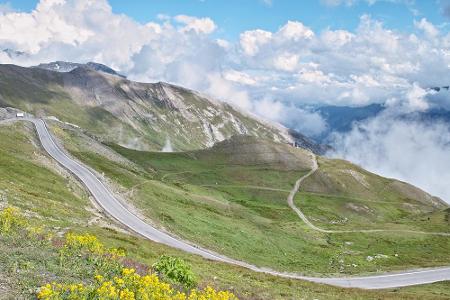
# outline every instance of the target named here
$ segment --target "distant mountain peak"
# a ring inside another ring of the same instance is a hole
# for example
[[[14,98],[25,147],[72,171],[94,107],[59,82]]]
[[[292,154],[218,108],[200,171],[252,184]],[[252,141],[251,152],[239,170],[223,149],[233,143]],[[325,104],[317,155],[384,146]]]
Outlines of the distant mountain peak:
[[[85,64],[71,62],[61,61],[55,61],[48,63],[42,63],[34,67],[38,68],[53,71],[60,72],[64,72],[64,73],[73,71],[77,68],[82,67],[88,68],[93,70],[111,75],[118,76],[123,78],[127,77],[119,73],[113,69],[103,64],[93,62],[89,62]]]

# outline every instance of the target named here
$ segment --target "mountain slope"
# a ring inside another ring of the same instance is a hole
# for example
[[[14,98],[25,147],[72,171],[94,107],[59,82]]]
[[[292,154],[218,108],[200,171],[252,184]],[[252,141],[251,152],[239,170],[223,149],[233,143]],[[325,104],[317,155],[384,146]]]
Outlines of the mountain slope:
[[[341,226],[337,217],[323,220],[317,217],[317,208],[321,210],[327,219],[329,211],[349,219],[344,228],[410,230],[406,233],[385,231],[374,233],[334,234],[311,231],[287,205],[287,197],[296,180],[309,171],[312,164],[310,153],[290,146],[248,137],[235,137],[204,150],[174,153],[149,152],[132,150],[112,144],[107,145],[119,154],[142,168],[143,173],[132,174],[106,156],[95,154],[85,145],[75,141],[80,138],[72,132],[78,130],[68,127],[57,133],[64,141],[64,145],[76,157],[113,180],[116,184],[125,188],[125,196],[149,222],[184,239],[233,258],[282,271],[335,274],[340,273],[354,274],[372,271],[384,271],[447,264],[450,259],[448,255],[435,257],[434,252],[447,247],[450,240],[447,236],[426,235],[415,231],[435,232],[439,231],[448,232],[448,224],[442,211],[447,206],[425,193],[409,193],[416,188],[406,184],[407,188],[387,192],[390,198],[355,199],[358,195],[346,195],[344,191],[327,191],[322,188],[311,191],[314,186],[320,186],[322,176],[309,178],[296,200],[297,204],[313,222],[324,228],[337,229]],[[367,177],[369,195],[378,195],[379,183],[395,186],[397,181],[376,176],[346,162],[320,159],[320,170],[339,186],[362,185],[352,176],[358,177],[357,171]],[[423,218],[424,214],[434,214],[433,222],[415,220]],[[369,261],[367,257],[383,254],[383,260]],[[370,213],[355,211],[366,206]],[[424,245],[430,245],[430,251],[423,252]]]
[[[237,134],[244,134],[285,143],[292,143],[294,139],[287,129],[277,124],[268,123],[246,113],[241,112],[228,104],[214,101],[196,92],[162,82],[153,84],[133,82],[121,77],[97,71],[88,65],[81,65],[67,72],[55,72],[40,68],[24,68],[12,65],[0,65],[0,105],[15,107],[39,115],[54,116],[62,121],[71,123],[81,127],[99,140],[117,143],[126,147],[144,150],[160,150],[169,140],[175,150],[187,150],[204,148]],[[301,135],[296,135],[297,144],[303,145],[315,151],[321,151],[321,147],[313,143]]]

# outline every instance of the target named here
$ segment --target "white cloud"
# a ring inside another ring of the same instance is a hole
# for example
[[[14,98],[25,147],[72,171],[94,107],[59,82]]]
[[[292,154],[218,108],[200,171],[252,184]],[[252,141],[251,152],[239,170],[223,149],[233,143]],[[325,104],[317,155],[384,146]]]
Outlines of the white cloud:
[[[235,87],[232,82],[225,80],[219,73],[213,73],[206,76],[209,83],[209,86],[206,91],[208,93],[214,95],[220,99],[226,99],[226,101],[244,110],[249,111],[253,111],[253,104],[246,90],[240,89]]]
[[[198,18],[190,16],[184,15],[178,15],[174,17],[174,20],[185,25],[181,30],[183,32],[187,32],[192,30],[196,32],[198,35],[198,33],[209,34],[213,32],[217,27],[215,23],[209,18]]]
[[[249,55],[250,56],[254,56],[259,50],[260,46],[269,43],[272,37],[272,33],[270,32],[259,29],[251,31],[246,31],[240,35],[240,44],[245,54]]]
[[[439,33],[439,31],[433,24],[429,22],[424,18],[423,18],[419,21],[414,21],[414,25],[419,29],[420,29],[428,36],[432,38],[436,37]]]
[[[226,40],[222,39],[217,39],[216,41],[218,45],[225,49],[230,49],[231,45],[231,43]]]
[[[229,70],[224,73],[224,79],[238,83],[246,85],[255,85],[257,84],[257,80],[256,80],[246,73],[234,70]]]
[[[310,111],[306,109],[298,108],[291,104],[286,104],[280,101],[272,100],[265,98],[255,103],[254,107],[254,111],[258,114],[275,121],[284,123],[291,128],[310,136],[316,136],[323,132],[326,128],[326,123],[318,113]]]
[[[341,47],[348,43],[354,38],[354,34],[351,33],[345,30],[337,30],[333,31],[331,30],[327,30],[323,32],[322,31],[321,38],[324,44],[330,47]]]
[[[289,53],[280,53],[278,56],[274,57],[274,60],[273,65],[277,70],[288,71],[293,71],[297,68],[299,60],[299,56],[295,54]]]
[[[24,51],[29,52],[33,54],[38,52],[42,46],[57,42],[74,46],[86,41],[93,33],[85,28],[81,28],[69,23],[58,12],[59,8],[64,4],[64,1],[44,0],[39,3],[35,11],[31,13],[6,13],[0,17],[0,42],[14,41],[13,46],[17,47]]]
[[[292,40],[297,41],[301,39],[310,39],[314,36],[314,32],[309,28],[305,26],[300,22],[292,21],[288,21],[284,26],[280,28],[278,34],[282,36],[283,38]]]
[[[300,83],[309,84],[313,83],[318,84],[320,84],[331,83],[331,79],[330,77],[319,70],[305,70],[303,71],[299,72],[298,79]]]

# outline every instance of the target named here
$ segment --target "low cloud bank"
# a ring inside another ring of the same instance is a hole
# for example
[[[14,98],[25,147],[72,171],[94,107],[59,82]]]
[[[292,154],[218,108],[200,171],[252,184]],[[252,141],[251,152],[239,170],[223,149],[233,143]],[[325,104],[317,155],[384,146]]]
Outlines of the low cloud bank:
[[[420,109],[426,108],[428,104],[426,95],[417,90],[413,90],[405,96],[404,102],[390,101],[386,110],[376,117],[365,121],[354,124],[352,130],[348,133],[332,135],[332,144],[335,150],[329,153],[330,156],[344,158],[362,166],[371,171],[387,177],[391,177],[411,183],[436,196],[440,197],[450,204],[450,125],[442,121],[432,120],[425,121],[419,116]]]

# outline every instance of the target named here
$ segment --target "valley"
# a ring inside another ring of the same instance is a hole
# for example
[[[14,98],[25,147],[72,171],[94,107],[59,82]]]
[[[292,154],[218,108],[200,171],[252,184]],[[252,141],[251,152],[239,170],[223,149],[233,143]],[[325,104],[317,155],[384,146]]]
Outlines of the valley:
[[[449,265],[450,231],[448,225],[449,206],[440,199],[406,183],[378,176],[346,161],[329,159],[268,136],[237,134],[200,149],[192,145],[182,151],[166,153],[126,147],[117,138],[115,130],[106,130],[112,123],[96,114],[84,116],[85,122],[66,117],[59,110],[54,112],[58,117],[46,117],[49,132],[39,125],[41,138],[51,139],[49,133],[55,137],[55,148],[66,149],[55,158],[72,156],[90,168],[76,172],[92,172],[104,187],[95,192],[95,200],[85,189],[86,177],[83,184],[44,153],[33,127],[26,122],[1,122],[2,173],[2,206],[17,205],[33,222],[55,230],[60,237],[71,230],[94,233],[107,244],[131,248],[131,255],[138,260],[153,261],[162,253],[171,253],[190,261],[204,283],[214,283],[215,287],[234,291],[242,299],[251,299],[255,294],[267,299],[283,299],[288,295],[320,295],[338,299],[344,294],[350,297],[403,297],[407,299],[427,295],[445,298],[446,283],[375,292],[328,287],[318,283],[367,288],[386,288],[438,281],[447,277],[448,269],[422,269]],[[15,276],[9,279],[29,287],[42,284],[32,275],[46,267],[21,250],[11,247],[3,251],[14,251],[2,262],[5,268],[11,269],[18,254],[33,268],[24,268],[25,280]],[[113,207],[123,207],[138,223],[152,231],[151,235],[123,225],[128,219]],[[66,280],[73,280],[69,271],[53,267],[51,272]],[[99,202],[97,198],[107,194],[117,199],[117,204]],[[53,105],[47,104],[33,112],[46,115]],[[26,107],[34,107],[35,101],[28,97]],[[395,275],[383,278],[385,272],[399,272]],[[24,249],[40,250],[28,243]],[[167,247],[162,244],[179,248],[187,253]],[[220,262],[206,260],[189,252]],[[160,243],[146,241],[142,235]],[[77,103],[73,108],[78,112],[81,106]],[[403,276],[402,270],[414,270]],[[45,264],[53,264],[51,256]],[[300,278],[317,283],[306,283]]]
[[[75,198],[67,197],[63,202],[51,200],[57,186],[71,186],[75,190],[81,186],[67,174],[62,181],[58,174],[54,179],[49,181],[49,175],[45,175],[41,181],[37,176],[30,184],[23,184],[17,189],[11,189],[15,183],[26,182],[24,176],[17,180],[11,177],[9,182],[2,181],[2,190],[8,193],[3,199],[18,206],[29,214],[37,211],[30,220],[37,224],[42,223],[41,215],[45,216],[46,227],[57,228],[63,232],[71,228],[81,230],[79,223],[84,229],[96,234],[109,245],[121,245],[130,251],[132,256],[139,260],[152,260],[160,253],[173,253],[186,259],[194,264],[195,268],[201,275],[202,280],[213,281],[220,287],[225,288],[231,284],[239,296],[245,299],[256,293],[260,297],[271,299],[281,299],[291,295],[298,295],[316,297],[321,295],[331,299],[338,299],[345,295],[349,297],[386,297],[410,299],[427,295],[439,298],[445,290],[445,284],[434,284],[432,289],[425,287],[419,290],[415,287],[392,291],[370,293],[356,290],[341,290],[295,280],[285,279],[270,280],[270,287],[262,283],[269,279],[266,275],[253,275],[244,269],[223,265],[218,269],[209,262],[195,256],[190,256],[155,243],[145,241],[138,237],[133,237],[126,233],[102,214],[88,222],[91,209],[86,208],[92,205],[82,191],[77,192]],[[10,260],[3,261],[6,270],[10,269],[16,260],[27,261],[29,268],[19,267],[22,279],[12,277],[8,280],[19,280],[19,285],[38,285],[40,279],[32,276],[42,268],[46,268],[53,258],[47,254],[46,260],[37,261],[36,251],[42,251],[34,244],[21,245],[21,250],[8,246],[2,250],[7,252]],[[36,138],[32,128],[19,123],[15,123],[0,127],[3,142],[5,146],[10,145],[12,141],[21,143],[20,149],[30,149],[12,152],[8,157],[11,163],[25,158],[29,159],[36,155],[41,156],[40,151],[33,150],[34,146],[32,141]],[[27,170],[36,169],[43,170],[50,168],[50,174],[59,169],[56,165],[45,163],[39,159],[32,164],[22,165],[15,163],[10,165],[15,167],[10,170],[11,174],[20,174],[19,170]],[[73,276],[69,270],[65,270],[63,276],[60,269],[52,267],[51,271],[68,280]],[[48,182],[52,182],[51,186],[47,187],[48,193],[38,192],[35,187],[41,186],[45,187]],[[237,285],[236,276],[245,276],[245,286]],[[35,193],[37,202],[28,201],[32,189]],[[84,207],[79,213],[74,213],[73,207]],[[76,204],[75,199],[80,199],[82,205]],[[9,149],[2,146],[4,155]],[[63,212],[70,212],[70,217],[66,217]],[[2,172],[8,169],[2,164]],[[39,207],[44,210],[38,211]]]
[[[427,228],[420,224],[412,225],[419,214],[409,212],[409,207],[398,207],[404,200],[404,194],[392,190],[390,203],[379,203],[385,210],[376,211],[377,218],[369,229],[387,229],[389,225],[385,223],[386,210],[398,209],[405,217],[406,225],[397,225],[400,229],[413,230],[406,237],[404,232],[369,232],[357,235],[350,233],[335,234],[315,232],[306,226],[287,205],[287,198],[297,179],[311,170],[311,157],[303,150],[281,145],[271,146],[249,137],[225,142],[205,151],[185,153],[150,153],[126,149],[119,146],[111,146],[117,152],[138,165],[156,173],[155,177],[142,184],[135,184],[129,199],[150,220],[158,222],[161,227],[190,241],[195,241],[202,246],[231,257],[264,267],[293,272],[309,270],[310,274],[330,273],[335,274],[346,273],[353,274],[381,270],[400,270],[408,259],[410,268],[419,267],[422,263],[434,261],[434,252],[447,248],[450,239],[446,236],[449,230],[443,217],[439,226]],[[423,200],[429,195],[420,193],[408,201],[415,203],[424,201],[421,207],[424,212],[437,212],[447,206],[440,201]],[[127,182],[140,176],[127,176],[123,170],[118,177],[108,172],[107,163],[96,157],[96,169],[119,182]],[[414,244],[401,258],[394,256],[403,245]],[[75,156],[89,164],[83,157],[88,157],[86,148],[83,152],[72,152]],[[378,255],[389,257],[378,261],[367,261],[367,257]],[[252,157],[262,160],[252,162],[246,157],[245,152],[252,148]],[[444,236],[428,236],[426,232],[431,232],[444,230]],[[431,248],[428,256],[423,256],[422,242]],[[305,179],[305,189],[314,184]],[[359,220],[363,217],[357,214],[351,219]],[[350,174],[347,179],[358,183]],[[352,209],[347,209],[348,214],[352,213]],[[440,264],[436,261],[429,266]],[[396,183],[389,180],[385,184]],[[373,209],[378,207],[371,202]],[[376,251],[371,247],[376,244]],[[347,262],[340,262],[344,257]],[[425,235],[418,231],[426,231]],[[375,182],[378,177],[373,175]],[[358,223],[359,228],[364,225]]]

